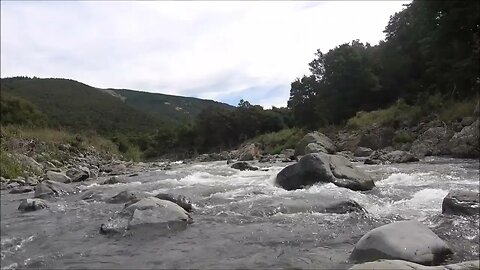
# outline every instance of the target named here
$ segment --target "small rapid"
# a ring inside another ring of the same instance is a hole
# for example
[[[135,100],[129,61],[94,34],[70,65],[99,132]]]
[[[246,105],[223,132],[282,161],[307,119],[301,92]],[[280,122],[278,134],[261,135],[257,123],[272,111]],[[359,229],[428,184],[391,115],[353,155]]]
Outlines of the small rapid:
[[[99,180],[86,182],[79,185],[80,193],[59,198],[47,209],[31,212],[21,212],[17,210],[21,199],[30,198],[32,194],[10,194],[3,190],[1,194],[1,269],[32,268],[50,269],[55,268],[69,269],[74,268],[106,269],[117,268],[129,269],[188,268],[287,268],[346,269],[352,265],[348,258],[356,242],[369,230],[393,221],[411,219],[418,220],[428,226],[451,246],[455,253],[450,260],[456,262],[478,258],[479,222],[478,217],[447,216],[441,214],[442,200],[451,189],[479,190],[479,161],[447,158],[427,158],[420,162],[407,164],[377,165],[355,164],[376,177],[376,188],[370,191],[358,192],[328,184],[319,184],[306,189],[287,191],[274,185],[275,177],[288,163],[259,164],[259,171],[239,171],[231,168],[224,162],[215,162],[188,164],[175,163],[172,169],[146,172],[127,178],[129,182],[110,185],[98,185]],[[109,198],[124,190],[140,190],[152,195],[162,192],[189,197],[194,204],[195,210],[192,215],[194,222],[185,230],[165,236],[152,233],[141,237],[124,237],[101,235],[98,227],[115,213],[122,209],[122,205],[105,203],[101,200],[81,200],[82,192],[93,189],[103,198]],[[353,200],[363,207],[367,212],[331,213],[324,211],[324,206],[339,200]]]

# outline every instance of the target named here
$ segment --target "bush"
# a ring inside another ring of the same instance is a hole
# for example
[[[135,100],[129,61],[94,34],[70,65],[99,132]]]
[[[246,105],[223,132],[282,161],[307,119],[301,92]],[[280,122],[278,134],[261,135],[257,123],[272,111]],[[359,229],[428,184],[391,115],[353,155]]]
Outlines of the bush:
[[[23,170],[24,172],[22,165],[12,158],[12,156],[2,147],[0,154],[0,176],[8,179],[12,179],[23,175]]]
[[[440,120],[447,122],[451,122],[454,120],[469,116],[473,116],[474,111],[476,103],[475,99],[469,99],[471,100],[457,101],[448,101],[444,103],[444,105],[439,112],[439,116]]]
[[[413,142],[416,138],[414,134],[410,132],[402,130],[396,133],[393,139],[394,142],[397,143],[403,144],[404,143],[409,143]]]
[[[305,134],[303,130],[295,128],[290,129],[284,129],[280,131],[260,135],[248,141],[254,143],[258,143],[262,145],[263,149],[266,153],[273,154],[279,154],[282,150],[290,148],[295,148],[295,147],[299,140],[301,140]]]

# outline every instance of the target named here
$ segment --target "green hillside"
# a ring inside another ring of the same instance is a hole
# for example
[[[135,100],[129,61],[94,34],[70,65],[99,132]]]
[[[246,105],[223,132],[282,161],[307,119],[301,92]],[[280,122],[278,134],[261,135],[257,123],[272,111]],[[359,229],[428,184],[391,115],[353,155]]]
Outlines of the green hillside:
[[[79,132],[89,130],[93,130],[103,134],[112,134],[116,132],[143,131],[148,131],[163,124],[161,119],[153,117],[127,105],[119,99],[90,86],[72,80],[62,79],[44,79],[34,78],[17,77],[11,78],[1,79],[1,89],[2,95],[7,95],[20,97],[32,103],[43,113],[48,117],[49,125],[54,126],[61,126]]]
[[[107,92],[123,100],[127,105],[156,117],[161,117],[168,121],[176,122],[181,121],[192,120],[204,109],[208,107],[212,107],[229,109],[229,108],[233,109],[235,107],[222,103],[210,100],[205,100],[196,98],[176,96],[156,93],[143,92],[124,89],[106,89]]]

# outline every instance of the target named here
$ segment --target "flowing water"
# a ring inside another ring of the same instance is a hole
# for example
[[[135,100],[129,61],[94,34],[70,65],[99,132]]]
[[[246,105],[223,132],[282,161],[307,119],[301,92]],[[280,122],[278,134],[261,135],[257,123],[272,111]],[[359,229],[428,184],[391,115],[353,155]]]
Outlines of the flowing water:
[[[127,189],[143,190],[154,195],[160,192],[184,195],[193,201],[196,209],[192,215],[194,222],[185,230],[165,235],[156,235],[154,231],[142,237],[128,236],[111,236],[99,234],[100,225],[122,208],[122,204],[109,204],[99,201],[86,202],[79,199],[80,194],[66,196],[50,203],[50,208],[37,211],[24,213],[17,210],[21,199],[30,197],[34,194],[10,194],[6,191],[1,192],[1,265],[3,269],[27,268],[58,269],[102,269],[125,268],[129,269],[188,268],[268,268],[273,269],[309,268],[348,269],[351,265],[348,258],[356,242],[369,230],[396,220],[415,219],[428,226],[451,246],[455,253],[449,262],[456,262],[477,259],[479,255],[479,217],[445,216],[441,214],[442,200],[451,189],[479,190],[479,161],[442,158],[428,158],[418,163],[391,165],[358,165],[377,177],[376,188],[366,192],[357,192],[327,184],[320,184],[304,190],[286,191],[273,185],[276,174],[287,164],[283,163],[262,165],[263,171],[239,171],[231,168],[224,162],[218,162],[175,165],[173,170],[145,172],[129,179],[130,183],[101,186],[93,182],[88,182],[79,187],[83,190],[92,189],[102,192],[105,198]],[[365,208],[369,213],[332,214],[316,212],[315,205],[339,199],[353,199]]]

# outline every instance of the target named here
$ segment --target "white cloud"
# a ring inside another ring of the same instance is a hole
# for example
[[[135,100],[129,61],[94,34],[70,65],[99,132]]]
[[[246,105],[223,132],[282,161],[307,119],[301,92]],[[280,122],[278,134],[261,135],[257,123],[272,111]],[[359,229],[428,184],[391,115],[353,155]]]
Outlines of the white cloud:
[[[246,100],[266,106],[286,104],[290,81],[308,72],[308,63],[313,59],[316,48],[326,51],[342,43],[357,39],[375,44],[384,37],[382,32],[390,16],[401,9],[404,2],[392,1],[352,2],[338,1],[316,2],[288,2],[255,1],[241,2],[220,1],[202,2],[193,1],[167,2],[162,1],[118,2],[103,1],[71,2],[5,2],[1,1],[1,77],[20,75],[70,78],[98,87],[126,88],[223,100],[228,100],[229,95],[243,95]],[[273,97],[254,100],[249,99],[250,94],[244,89],[267,90],[279,85],[283,86]]]

